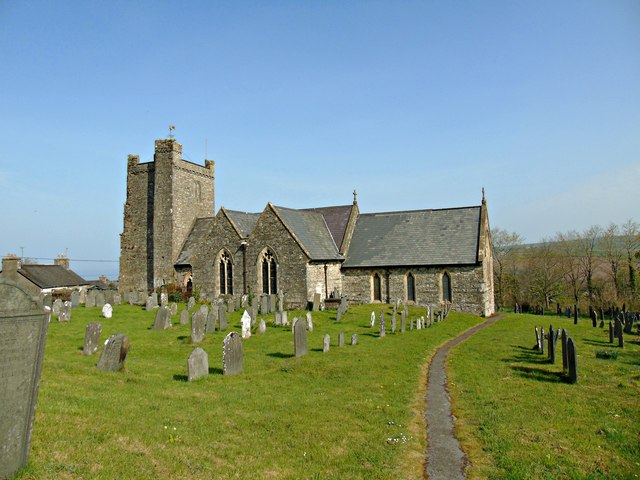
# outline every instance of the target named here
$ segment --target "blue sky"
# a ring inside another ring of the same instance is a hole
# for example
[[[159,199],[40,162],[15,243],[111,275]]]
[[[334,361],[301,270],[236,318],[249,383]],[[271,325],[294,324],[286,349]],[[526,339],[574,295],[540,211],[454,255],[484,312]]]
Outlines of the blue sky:
[[[52,2],[0,0],[0,199],[2,203],[0,252],[48,259],[67,251],[74,270],[88,278],[117,275],[117,263],[73,262],[86,259],[117,260],[125,199],[126,159],[131,152],[151,161],[155,139],[166,137],[172,124],[186,159],[202,164],[205,156],[216,161],[216,207],[260,212],[268,201],[293,208],[349,204],[356,188],[362,212],[478,205],[485,187],[492,226],[517,232],[533,243],[558,232],[640,218],[640,1],[499,1],[145,2],[113,1]]]

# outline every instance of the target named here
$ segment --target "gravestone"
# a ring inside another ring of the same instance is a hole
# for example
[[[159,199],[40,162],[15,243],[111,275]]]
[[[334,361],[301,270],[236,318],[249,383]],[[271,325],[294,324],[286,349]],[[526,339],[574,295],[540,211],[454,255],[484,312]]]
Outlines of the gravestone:
[[[412,318],[410,321],[410,331],[413,331],[414,329],[414,321]]]
[[[113,298],[112,304],[115,305],[121,305],[122,303],[122,296],[118,293],[114,293]]]
[[[592,310],[591,313],[592,327],[595,328],[597,327],[597,312],[594,310]]]
[[[227,313],[233,313],[235,310],[235,302],[233,297],[232,297],[228,299],[227,304]]]
[[[417,318],[419,319],[416,319],[416,326],[417,330],[421,330],[422,328],[422,322],[421,318]]]
[[[379,336],[380,338],[385,337],[386,333],[384,316],[384,312],[382,311],[381,310],[379,317]]]
[[[241,373],[243,370],[243,346],[241,336],[236,332],[231,332],[223,339],[223,375],[232,375]]]
[[[111,305],[107,303],[102,307],[102,316],[107,319],[108,319],[112,318],[113,314],[113,309]]]
[[[199,307],[199,311],[202,313],[204,318],[206,319],[208,315],[209,311],[208,306],[203,304]]]
[[[95,300],[96,294],[95,290],[89,290],[86,297],[85,302],[85,307],[88,308],[92,308],[96,306]]]
[[[137,293],[134,291],[130,291],[126,296],[127,300],[130,305],[135,305],[138,301],[137,297]]]
[[[191,317],[191,339],[192,343],[199,343],[203,341],[205,335],[206,317],[203,313],[202,310],[198,309],[193,314]]]
[[[277,312],[282,312],[284,309],[284,295],[281,289],[278,293]]]
[[[102,291],[98,291],[95,295],[95,306],[101,308],[106,304],[106,301],[104,293]]]
[[[205,333],[213,333],[216,331],[217,315],[218,309],[214,306],[212,304],[212,307],[207,316],[206,320],[205,329]]]
[[[614,342],[614,329],[612,321],[609,321],[609,343],[613,344]]]
[[[178,306],[176,302],[172,302],[169,307],[171,315],[174,316],[177,314],[178,310]]]
[[[624,348],[624,334],[622,328],[621,328],[619,332],[618,339],[618,345],[620,348]]]
[[[391,320],[391,333],[396,333],[396,316],[395,312],[393,312]]]
[[[535,350],[540,350],[540,336],[539,331],[537,325],[535,328],[536,343],[534,347]]]
[[[246,309],[243,313],[241,320],[242,330],[242,337],[243,339],[247,339],[251,337],[251,318]]]
[[[348,308],[348,301],[346,296],[341,296],[341,299],[340,308],[344,314],[346,312]]]
[[[70,299],[71,299],[72,307],[78,307],[80,303],[80,294],[79,292],[74,290],[71,294]]]
[[[313,305],[313,311],[319,311],[320,309],[321,295],[320,293],[316,293],[314,294]]]
[[[342,314],[342,310],[341,307],[339,307],[336,314],[336,320],[337,322],[341,321]]]
[[[433,325],[434,323],[434,308],[430,308],[429,318],[430,320],[430,325]]]
[[[357,345],[358,341],[358,337],[357,334],[352,334],[351,339],[351,345]]]
[[[196,303],[195,297],[191,296],[193,297],[190,297],[187,303],[187,310],[189,310],[193,309]]]
[[[372,312],[371,314],[370,321],[370,327],[374,328],[376,318],[375,313],[376,312]]]
[[[551,364],[555,364],[555,339],[553,327],[551,324],[549,328],[548,339],[548,357],[549,361]]]
[[[188,324],[189,318],[189,314],[188,310],[184,309],[186,310],[181,311],[180,318],[180,323],[181,325],[185,325]]]
[[[64,301],[59,313],[58,320],[60,322],[69,322],[71,318],[71,302],[69,301]]]
[[[260,321],[258,325],[258,333],[263,334],[267,333],[266,332],[266,324],[264,320],[265,319],[260,319]]]
[[[53,305],[53,298],[51,294],[45,294],[43,297],[43,306],[45,307],[49,307],[52,311]]]
[[[277,309],[277,295],[275,294],[270,294],[269,297],[269,313],[274,313]]]
[[[544,339],[545,341],[545,331],[543,327],[541,329],[541,337],[540,348],[541,354],[544,355],[545,351],[545,347],[544,349],[545,344]]]
[[[344,347],[344,332],[340,332],[338,336],[338,346],[340,347]]]
[[[282,325],[286,327],[289,326],[288,316],[288,312],[287,311],[283,311],[282,314]]]
[[[98,369],[103,371],[112,372],[118,371],[124,368],[126,358],[130,348],[129,338],[123,334],[113,334],[105,341],[101,355],[96,367]]]
[[[576,305],[575,304],[573,308],[574,324],[577,324],[578,322],[578,309]]]
[[[267,294],[263,294],[260,298],[260,313],[261,315],[265,315],[269,314],[269,298]]]
[[[156,305],[156,302],[154,302],[154,298],[152,296],[148,296],[146,300],[145,306],[145,310],[148,311],[150,311],[154,309]]]
[[[313,332],[313,321],[311,312],[307,312],[306,316],[307,328],[309,332]]]
[[[114,303],[114,297],[116,292],[113,290],[105,290],[103,293],[105,301],[105,303],[110,303],[112,306]]]
[[[405,331],[406,323],[406,312],[407,311],[403,310],[401,312],[401,331],[403,332]]]
[[[296,318],[293,324],[294,346],[294,353],[296,357],[304,356],[307,352],[307,326],[306,322],[300,318]]]
[[[225,309],[224,305],[219,305],[218,310],[218,317],[219,327],[220,331],[226,331],[228,327],[227,316],[226,307]]]
[[[280,312],[276,312],[274,321],[276,326],[282,325],[282,313]]]
[[[137,293],[137,305],[145,305],[147,296],[148,296],[146,291],[145,291],[142,290]]]
[[[83,355],[91,355],[98,352],[99,347],[101,334],[102,332],[102,324],[95,322],[87,325],[85,332],[84,344],[83,349]]]
[[[160,306],[168,306],[168,296],[166,292],[161,292],[160,297]]]
[[[563,371],[567,371],[568,369],[567,341],[568,337],[566,330],[562,329],[561,339],[562,353],[562,357]]]
[[[38,296],[33,297],[9,280],[0,279],[0,478],[8,478],[28,462],[31,436],[35,417],[35,410],[50,313],[46,313]]]
[[[157,310],[153,327],[153,330],[165,330],[171,328],[172,325],[171,320],[171,315],[170,311],[166,306],[162,306]]]
[[[193,381],[208,375],[209,371],[208,355],[202,348],[198,347],[191,352],[187,362],[188,381]]]
[[[329,352],[330,348],[330,336],[329,334],[325,334],[323,338],[323,352],[325,353]]]
[[[573,339],[569,337],[567,341],[567,351],[568,373],[569,383],[576,383],[578,379],[577,362],[577,356],[576,351],[575,344]]]
[[[63,305],[63,301],[61,299],[57,299],[53,302],[52,307],[52,314],[58,316]]]

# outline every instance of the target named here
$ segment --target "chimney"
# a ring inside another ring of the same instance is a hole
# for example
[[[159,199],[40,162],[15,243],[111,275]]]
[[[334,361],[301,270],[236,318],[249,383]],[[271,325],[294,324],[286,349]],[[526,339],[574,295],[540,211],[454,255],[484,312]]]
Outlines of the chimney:
[[[57,265],[61,266],[68,270],[69,270],[70,266],[68,257],[67,257],[63,255],[58,255],[54,261],[54,264]]]
[[[19,260],[17,256],[13,254],[9,254],[2,258],[2,276],[8,280],[15,281],[17,277],[17,273],[19,266]]]

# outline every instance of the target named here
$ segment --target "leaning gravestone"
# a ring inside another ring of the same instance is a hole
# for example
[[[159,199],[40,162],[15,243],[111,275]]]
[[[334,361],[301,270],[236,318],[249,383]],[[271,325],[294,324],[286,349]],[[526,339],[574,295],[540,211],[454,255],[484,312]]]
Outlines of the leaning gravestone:
[[[243,339],[247,339],[251,337],[251,317],[246,310],[243,313],[241,320],[242,330],[242,337]]]
[[[96,293],[95,298],[95,306],[102,308],[105,304],[106,303],[105,296],[103,292],[100,291]]]
[[[228,325],[227,324],[227,314],[226,309],[223,305],[219,305],[218,310],[218,315],[219,327],[220,331],[226,331]]]
[[[52,307],[52,314],[58,316],[63,305],[63,303],[61,299],[57,299],[53,302]]]
[[[111,305],[108,303],[106,303],[102,308],[102,316],[107,319],[113,318],[112,317],[113,313],[113,309]]]
[[[98,323],[89,323],[86,328],[83,350],[83,355],[91,355],[97,353],[99,346],[100,342],[100,338],[102,331],[102,324]]]
[[[130,347],[129,338],[123,334],[114,334],[107,339],[103,347],[102,353],[96,367],[100,370],[104,371],[113,372],[121,370],[124,367],[127,355]]]
[[[191,337],[192,343],[199,343],[203,341],[205,334],[205,329],[206,317],[201,310],[196,310],[191,318]]]
[[[227,312],[229,313],[233,313],[235,310],[235,301],[233,297],[230,297],[227,303]]]
[[[231,332],[223,339],[223,375],[231,375],[241,373],[243,370],[243,346],[241,336],[236,332]]]
[[[188,381],[193,381],[208,375],[209,371],[208,356],[206,352],[201,348],[197,346],[191,353],[187,361]]]
[[[307,326],[305,321],[300,318],[296,318],[293,323],[294,345],[294,353],[296,357],[304,356],[307,352]]]
[[[325,334],[323,338],[323,352],[326,353],[330,351],[330,336],[329,334]]]
[[[41,370],[45,347],[49,317],[38,297],[33,297],[9,280],[0,279],[0,478],[9,478],[21,467],[27,464],[28,458]]]
[[[58,320],[60,322],[69,322],[71,318],[71,302],[69,301],[64,301],[59,313]]]
[[[79,306],[80,302],[80,294],[79,292],[74,290],[71,294],[70,298],[72,305],[74,308]]]
[[[180,318],[180,323],[181,325],[185,325],[188,324],[189,320],[189,314],[188,310],[184,309],[186,310],[181,311]]]
[[[171,320],[171,315],[170,311],[167,306],[163,306],[158,309],[155,317],[155,321],[153,326],[153,330],[165,330],[171,328],[172,325]]]

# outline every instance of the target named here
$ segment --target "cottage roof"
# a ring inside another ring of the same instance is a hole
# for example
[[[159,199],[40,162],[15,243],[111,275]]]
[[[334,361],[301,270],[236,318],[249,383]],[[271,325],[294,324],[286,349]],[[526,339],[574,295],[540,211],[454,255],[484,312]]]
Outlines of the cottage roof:
[[[342,259],[324,216],[320,212],[312,210],[299,210],[282,207],[273,206],[274,210],[293,234],[310,257],[311,260],[340,260]]]
[[[71,270],[68,270],[60,265],[49,265],[25,264],[17,271],[24,277],[42,289],[61,287],[70,287],[84,285],[88,285],[87,281]]]
[[[196,252],[199,245],[203,245],[211,228],[214,221],[214,217],[204,217],[202,218],[197,218],[189,234],[175,263],[175,265],[189,265],[193,256]]]
[[[320,208],[304,209],[304,211],[312,211],[320,213],[323,217],[336,245],[339,249],[342,244],[348,224],[349,219],[353,205],[346,205],[342,206],[322,207]]]
[[[348,254],[343,267],[375,267],[396,266],[461,265],[477,263],[482,206],[458,208],[360,214],[356,223]]]

